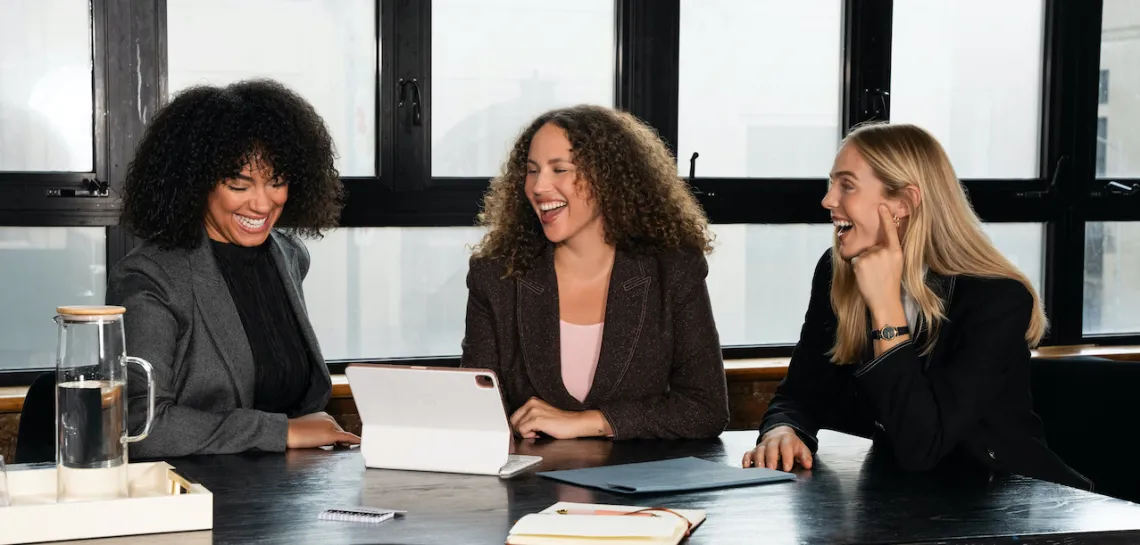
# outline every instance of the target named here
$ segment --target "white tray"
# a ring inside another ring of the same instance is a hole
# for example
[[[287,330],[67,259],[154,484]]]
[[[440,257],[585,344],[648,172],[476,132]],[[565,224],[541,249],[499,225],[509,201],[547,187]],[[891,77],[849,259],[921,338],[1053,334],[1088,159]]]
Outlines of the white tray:
[[[12,506],[0,508],[0,545],[202,530],[212,529],[212,494],[199,484],[191,482],[179,475],[166,462],[130,463],[128,467],[130,497],[116,500],[66,503],[56,503],[57,472],[54,466],[42,469],[11,470],[7,473]]]

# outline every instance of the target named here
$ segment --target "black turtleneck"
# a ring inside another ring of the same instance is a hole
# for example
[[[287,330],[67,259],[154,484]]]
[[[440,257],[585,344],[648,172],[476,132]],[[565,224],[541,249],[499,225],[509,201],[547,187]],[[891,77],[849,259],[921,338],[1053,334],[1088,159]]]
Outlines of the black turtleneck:
[[[301,404],[311,384],[311,365],[296,316],[292,309],[283,281],[270,252],[271,238],[261,245],[254,247],[246,247],[210,240],[213,252],[242,322],[252,353],[256,369],[254,409],[267,412],[292,414]]]

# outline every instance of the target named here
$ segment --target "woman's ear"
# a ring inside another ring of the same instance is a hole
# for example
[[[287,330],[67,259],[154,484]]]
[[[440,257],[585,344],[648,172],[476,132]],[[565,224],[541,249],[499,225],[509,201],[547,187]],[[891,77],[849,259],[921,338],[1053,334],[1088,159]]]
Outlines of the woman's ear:
[[[903,188],[902,196],[895,205],[893,211],[897,217],[909,217],[921,203],[921,190],[915,185],[911,184]]]

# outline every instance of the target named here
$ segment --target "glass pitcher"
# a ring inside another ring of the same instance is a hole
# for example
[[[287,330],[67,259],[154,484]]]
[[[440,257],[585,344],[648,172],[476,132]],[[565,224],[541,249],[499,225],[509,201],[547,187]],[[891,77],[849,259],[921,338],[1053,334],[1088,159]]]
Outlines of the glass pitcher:
[[[155,391],[152,368],[148,361],[125,355],[124,308],[112,306],[73,306],[57,308],[58,342],[56,381],[56,432],[57,498],[58,502],[104,500],[128,497],[129,493],[127,443],[139,441],[148,435],[153,420]],[[129,437],[127,422],[127,362],[138,364],[145,372],[148,385],[148,406],[145,427],[140,435]]]

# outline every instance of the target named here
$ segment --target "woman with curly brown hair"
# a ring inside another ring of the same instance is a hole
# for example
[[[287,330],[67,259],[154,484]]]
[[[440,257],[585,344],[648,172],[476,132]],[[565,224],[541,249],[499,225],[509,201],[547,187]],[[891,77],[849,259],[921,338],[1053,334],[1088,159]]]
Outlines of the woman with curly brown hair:
[[[157,114],[140,143],[125,180],[122,222],[146,242],[120,261],[110,275],[107,303],[125,307],[126,351],[153,364],[156,394],[153,428],[147,438],[130,446],[132,456],[155,457],[229,453],[251,450],[274,451],[360,441],[322,411],[331,393],[330,377],[305,308],[302,286],[310,258],[297,234],[315,236],[336,225],[342,204],[343,189],[333,162],[333,144],[321,118],[304,99],[274,81],[259,80],[218,87],[195,87],[182,92]],[[129,381],[130,427],[138,428],[146,418],[145,381]]]
[[[546,112],[527,127],[516,141],[501,175],[491,182],[479,223],[490,228],[471,261],[468,277],[469,299],[461,365],[495,371],[511,413],[510,423],[519,436],[643,438],[699,438],[717,436],[728,422],[726,383],[720,346],[705,281],[710,240],[706,218],[684,182],[677,176],[675,160],[655,132],[628,114],[597,106],[580,106]]]

